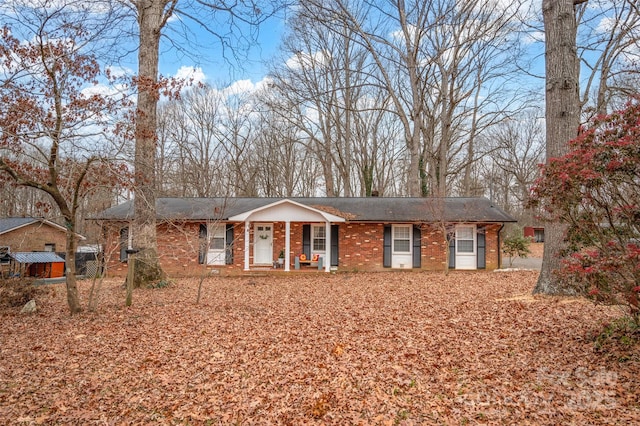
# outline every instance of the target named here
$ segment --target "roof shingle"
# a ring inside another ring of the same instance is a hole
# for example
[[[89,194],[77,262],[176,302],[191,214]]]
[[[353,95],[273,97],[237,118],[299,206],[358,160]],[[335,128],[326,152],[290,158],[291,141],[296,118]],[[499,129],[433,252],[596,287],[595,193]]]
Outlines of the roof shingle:
[[[449,222],[514,222],[517,220],[485,198],[461,197],[436,198],[392,197],[346,197],[342,198],[318,197],[289,197],[290,200],[343,217],[348,221],[381,222],[432,222],[442,220]],[[156,204],[157,220],[186,220],[190,221],[211,220],[224,220],[230,217],[268,205],[285,198],[251,197],[230,198],[215,197],[211,198],[158,198]],[[97,220],[131,220],[133,216],[133,201],[129,201],[103,211],[93,218]]]

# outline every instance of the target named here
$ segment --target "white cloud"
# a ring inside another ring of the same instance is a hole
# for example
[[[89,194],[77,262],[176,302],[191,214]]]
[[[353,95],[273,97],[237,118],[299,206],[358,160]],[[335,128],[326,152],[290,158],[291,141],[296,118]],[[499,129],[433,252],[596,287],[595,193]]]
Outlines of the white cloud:
[[[268,90],[273,87],[274,83],[273,79],[269,77],[264,77],[264,78],[256,83],[255,84],[255,89],[258,90]]]
[[[117,78],[130,76],[135,74],[135,72],[131,69],[126,67],[118,66],[108,66],[107,69],[112,77]]]
[[[206,81],[206,76],[203,71],[201,67],[181,66],[176,72],[174,76],[177,79],[188,81],[191,80],[194,84],[203,83]]]
[[[289,69],[294,70],[298,70],[303,68],[312,69],[317,67],[321,67],[328,62],[331,57],[330,52],[324,51],[319,51],[312,54],[304,52],[298,52],[292,56],[286,61],[286,65]]]
[[[233,83],[224,89],[224,94],[228,96],[251,92],[255,90],[255,86],[250,80],[246,79],[244,80],[239,80]]]

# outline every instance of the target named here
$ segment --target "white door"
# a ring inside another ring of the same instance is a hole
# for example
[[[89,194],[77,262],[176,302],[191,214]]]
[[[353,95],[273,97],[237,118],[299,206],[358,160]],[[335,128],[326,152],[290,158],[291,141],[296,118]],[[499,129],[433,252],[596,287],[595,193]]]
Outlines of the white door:
[[[460,225],[456,227],[455,238],[455,269],[477,269],[476,248],[476,227],[473,225]]]
[[[209,244],[207,256],[207,264],[212,265],[224,265],[226,256],[225,247],[225,227],[211,224],[208,228],[208,232]]]
[[[254,225],[254,264],[266,264],[271,265],[273,261],[272,238],[273,238],[272,231],[272,224],[258,223]]]

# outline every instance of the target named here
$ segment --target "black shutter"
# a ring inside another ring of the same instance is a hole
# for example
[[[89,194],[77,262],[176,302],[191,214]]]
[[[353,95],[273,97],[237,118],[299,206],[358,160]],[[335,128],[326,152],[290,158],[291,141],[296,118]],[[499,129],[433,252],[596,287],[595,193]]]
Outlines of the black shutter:
[[[128,227],[125,227],[120,229],[120,261],[123,262],[127,262],[128,260],[128,256],[127,252],[128,246]]]
[[[417,226],[413,226],[413,261],[412,268],[421,268],[421,229]]]
[[[198,262],[199,264],[203,264],[206,262],[207,246],[207,228],[206,224],[200,224],[199,229],[199,240],[198,245],[199,243]]]
[[[302,245],[303,243],[302,249],[304,254],[306,255],[307,259],[311,259],[311,225],[307,224],[303,226],[303,238]]]
[[[477,269],[486,269],[486,243],[485,228],[478,228],[477,237]]]
[[[331,262],[330,266],[339,266],[339,225],[331,225]]]
[[[391,266],[392,244],[391,225],[384,225],[383,242],[383,267],[390,268]]]
[[[234,225],[230,223],[226,225],[225,246],[225,265],[232,265],[233,263],[234,227]]]
[[[449,268],[455,269],[455,236],[451,234],[449,242]]]

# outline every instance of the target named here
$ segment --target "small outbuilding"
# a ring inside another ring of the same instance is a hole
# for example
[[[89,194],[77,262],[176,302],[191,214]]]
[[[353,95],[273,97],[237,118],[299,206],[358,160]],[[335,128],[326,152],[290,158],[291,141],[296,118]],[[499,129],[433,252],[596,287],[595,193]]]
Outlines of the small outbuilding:
[[[49,252],[14,252],[9,255],[11,259],[11,270],[13,275],[42,278],[59,278],[64,276],[65,264],[65,260],[55,253]]]

